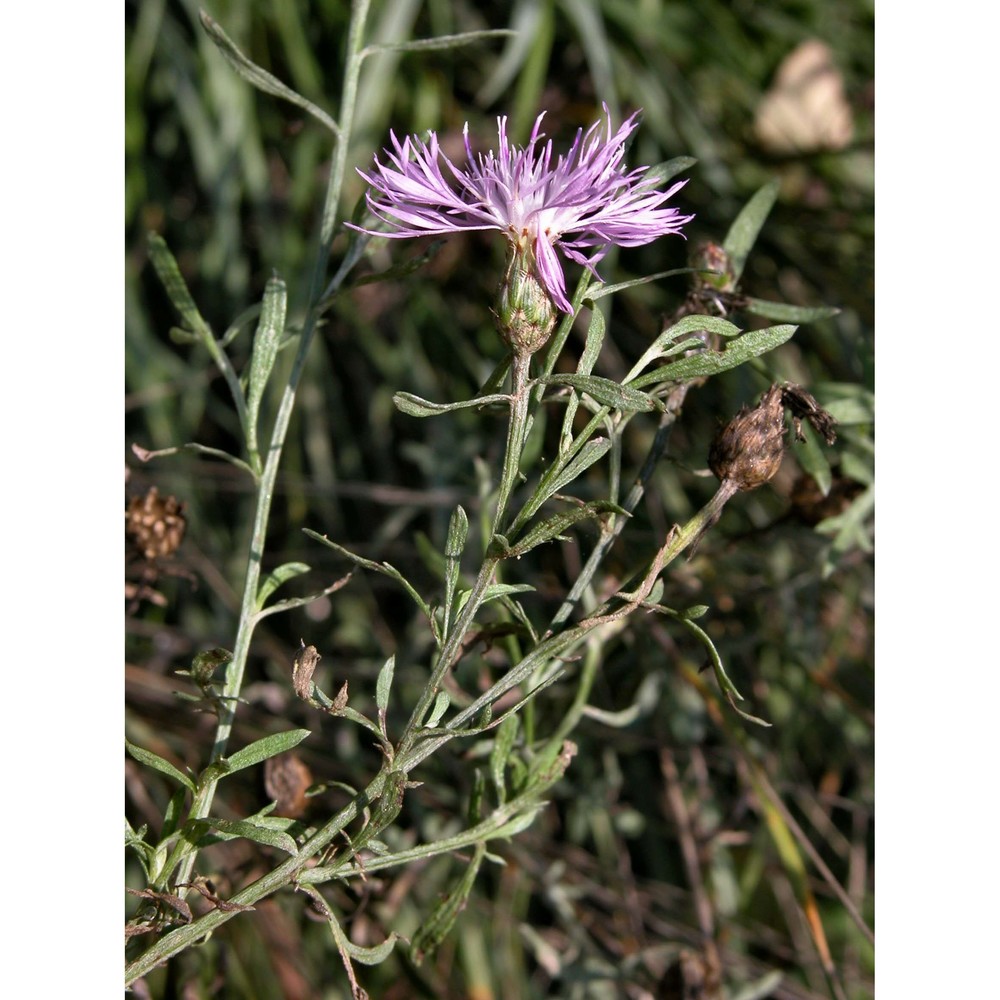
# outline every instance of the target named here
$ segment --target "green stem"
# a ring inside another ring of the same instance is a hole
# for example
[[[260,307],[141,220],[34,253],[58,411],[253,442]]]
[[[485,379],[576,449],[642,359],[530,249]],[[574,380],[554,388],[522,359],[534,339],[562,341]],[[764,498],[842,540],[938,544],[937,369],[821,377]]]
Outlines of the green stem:
[[[514,353],[511,365],[512,388],[507,442],[496,509],[493,522],[493,534],[502,533],[505,527],[506,508],[520,475],[519,469],[526,431],[529,399],[530,394],[527,386],[531,355]]]
[[[321,294],[337,218],[337,211],[345,172],[361,63],[360,51],[370,0],[354,0],[348,36],[344,85],[341,105],[340,130],[324,204],[319,245],[309,293],[309,305],[292,371],[279,406],[264,467],[257,486],[256,505],[233,658],[227,668],[211,762],[216,762],[224,756],[233,725],[256,617],[256,604],[270,511],[279,467],[298,388],[315,331]],[[176,866],[180,865],[175,882],[189,882],[198,851],[181,837],[164,869],[164,885]],[[211,777],[199,785],[188,816],[189,821],[206,817],[209,813],[219,778]]]
[[[431,675],[412,712],[400,740],[398,753],[405,756],[410,753],[417,735],[418,728],[439,691],[444,678],[459,657],[463,640],[474,620],[499,563],[500,559],[487,553],[464,607],[446,636],[444,643],[434,662]],[[519,467],[525,440],[530,394],[528,384],[530,357],[514,353],[511,368],[512,388],[506,446],[496,508],[494,513],[490,537],[499,533],[505,521],[507,505],[519,476]]]
[[[240,905],[251,905],[292,882],[310,859],[320,853],[345,827],[382,794],[386,781],[388,768],[384,768],[362,793],[333,817],[291,857],[275,869],[235,894],[230,901]],[[216,909],[207,914],[166,934],[134,961],[125,966],[125,986],[145,975],[158,965],[192,945],[239,912]]]

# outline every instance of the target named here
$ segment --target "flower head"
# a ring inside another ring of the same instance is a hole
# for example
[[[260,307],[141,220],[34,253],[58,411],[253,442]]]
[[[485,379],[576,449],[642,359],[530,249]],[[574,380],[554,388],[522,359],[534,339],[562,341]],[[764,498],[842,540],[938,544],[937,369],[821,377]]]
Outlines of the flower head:
[[[426,142],[412,135],[401,142],[391,133],[393,150],[386,149],[387,164],[377,159],[371,174],[359,171],[372,188],[366,196],[370,209],[391,231],[361,230],[393,238],[446,234],[466,230],[500,230],[515,248],[531,252],[541,283],[559,310],[571,313],[562,266],[554,250],[592,270],[611,245],[639,246],[668,233],[681,233],[682,226],[693,218],[663,204],[687,182],[682,180],[665,191],[657,190],[646,166],[627,171],[622,165],[626,142],[637,126],[637,111],[612,135],[609,110],[605,104],[606,130],[600,121],[578,132],[568,152],[553,161],[552,139],[540,145],[543,114],[536,119],[526,147],[513,147],[506,136],[507,117],[498,118],[498,150],[474,156],[466,124],[464,132],[467,165],[460,169],[440,151],[437,135],[431,131]]]

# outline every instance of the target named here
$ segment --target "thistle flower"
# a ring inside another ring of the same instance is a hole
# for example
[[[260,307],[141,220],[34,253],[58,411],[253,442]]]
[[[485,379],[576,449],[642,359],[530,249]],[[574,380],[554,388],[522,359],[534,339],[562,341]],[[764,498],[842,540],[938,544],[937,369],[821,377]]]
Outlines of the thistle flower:
[[[598,276],[595,267],[611,245],[640,246],[668,233],[681,233],[681,227],[694,217],[663,206],[687,181],[678,182],[663,192],[644,166],[627,171],[622,165],[626,142],[639,123],[636,111],[612,134],[609,110],[605,104],[606,131],[600,121],[578,132],[568,152],[553,161],[552,140],[540,145],[543,114],[537,118],[526,146],[518,149],[508,141],[506,116],[498,118],[498,151],[473,155],[466,123],[464,135],[467,163],[461,170],[441,152],[436,133],[431,132],[426,142],[413,135],[401,141],[391,132],[393,150],[385,149],[386,164],[377,159],[371,173],[359,172],[372,188],[366,196],[371,213],[391,228],[389,232],[353,227],[375,235],[400,238],[494,229],[504,233],[520,261],[528,263],[556,307],[566,313],[573,311],[566,293],[564,273],[555,249]]]

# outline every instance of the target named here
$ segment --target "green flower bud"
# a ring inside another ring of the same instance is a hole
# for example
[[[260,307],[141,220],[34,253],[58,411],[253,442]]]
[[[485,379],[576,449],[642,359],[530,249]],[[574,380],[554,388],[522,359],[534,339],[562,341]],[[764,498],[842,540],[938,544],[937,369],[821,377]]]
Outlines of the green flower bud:
[[[699,273],[693,275],[693,281],[696,288],[710,288],[719,292],[732,292],[736,285],[729,256],[723,247],[713,242],[706,242],[695,249],[690,258],[691,267],[698,269]],[[709,271],[718,273],[704,273]]]
[[[495,318],[499,333],[516,354],[531,356],[548,341],[555,324],[556,308],[538,274],[536,263],[530,239],[510,243],[504,277],[498,291]]]

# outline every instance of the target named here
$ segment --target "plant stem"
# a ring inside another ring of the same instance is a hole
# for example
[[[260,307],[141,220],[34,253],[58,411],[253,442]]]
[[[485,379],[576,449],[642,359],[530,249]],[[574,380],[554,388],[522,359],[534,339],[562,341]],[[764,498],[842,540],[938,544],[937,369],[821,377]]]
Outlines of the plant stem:
[[[487,554],[463,608],[452,626],[434,663],[431,675],[420,696],[408,721],[399,744],[399,753],[406,756],[411,750],[420,724],[441,687],[444,677],[454,664],[459,654],[464,637],[473,622],[500,561],[498,557]],[[529,400],[528,376],[531,357],[515,353],[512,358],[511,369],[512,388],[506,446],[497,503],[492,522],[491,537],[500,532],[505,521],[507,505],[517,481],[526,432]]]
[[[368,805],[381,795],[386,782],[388,768],[384,768],[368,786],[306,842],[297,853],[272,871],[236,893],[230,901],[239,905],[251,905],[290,883],[311,858],[319,853]],[[183,925],[160,938],[144,953],[126,966],[125,985],[129,985],[164,961],[182,951],[241,911],[216,909],[189,924]]]
[[[530,355],[514,352],[511,364],[511,407],[506,448],[496,509],[493,522],[493,534],[502,533],[506,525],[506,507],[520,475],[519,468],[526,434],[529,394],[527,386],[530,363]]]
[[[224,756],[233,725],[251,640],[256,622],[256,604],[270,511],[279,467],[297,392],[316,327],[319,303],[337,219],[337,213],[345,172],[361,63],[360,52],[370,0],[354,0],[348,36],[345,73],[340,115],[340,129],[323,209],[319,245],[309,291],[309,304],[291,374],[280,403],[263,469],[257,486],[255,511],[236,639],[232,659],[228,665],[220,705],[219,719],[210,762],[215,763]],[[181,837],[164,869],[163,882],[167,881],[175,867],[180,864],[175,882],[189,882],[198,851]],[[188,815],[188,821],[206,817],[209,813],[219,778],[211,777],[199,786]]]

